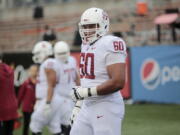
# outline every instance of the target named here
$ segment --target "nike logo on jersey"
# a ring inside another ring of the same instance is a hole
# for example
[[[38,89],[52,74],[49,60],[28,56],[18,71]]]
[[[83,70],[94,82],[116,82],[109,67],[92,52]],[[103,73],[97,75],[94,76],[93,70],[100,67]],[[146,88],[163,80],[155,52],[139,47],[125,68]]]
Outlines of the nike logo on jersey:
[[[98,120],[100,118],[104,116],[102,115],[98,116],[97,117]]]

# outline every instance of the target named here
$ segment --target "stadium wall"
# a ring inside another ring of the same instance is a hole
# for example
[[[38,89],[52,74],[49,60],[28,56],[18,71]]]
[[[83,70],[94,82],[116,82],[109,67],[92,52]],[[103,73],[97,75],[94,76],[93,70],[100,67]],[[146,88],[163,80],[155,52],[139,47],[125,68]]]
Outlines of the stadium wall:
[[[130,48],[131,58],[131,85],[132,97],[133,101],[137,102],[142,101],[148,102],[163,103],[175,103],[180,104],[180,46],[168,45],[159,46],[155,46],[135,47]]]

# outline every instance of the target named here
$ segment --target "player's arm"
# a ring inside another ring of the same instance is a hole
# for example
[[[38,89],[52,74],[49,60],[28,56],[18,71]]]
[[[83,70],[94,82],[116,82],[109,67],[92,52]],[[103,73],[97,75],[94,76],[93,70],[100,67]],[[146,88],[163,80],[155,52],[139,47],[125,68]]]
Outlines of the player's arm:
[[[18,101],[18,106],[19,108],[21,104],[25,94],[25,84],[24,83],[20,86],[18,94],[18,99],[17,97]]]
[[[106,49],[105,62],[107,71],[109,78],[108,80],[103,83],[98,85],[94,87],[86,88],[79,87],[74,89],[72,96],[73,99],[76,100],[81,100],[87,97],[95,96],[100,95],[104,95],[109,94],[115,92],[124,87],[125,77],[125,65],[126,51],[126,47],[124,41],[118,38],[114,38],[113,40],[109,40],[111,41],[105,45]]]
[[[47,97],[46,102],[48,103],[49,102],[50,103],[52,99],[53,95],[53,92],[55,91],[53,91],[56,84],[56,72],[52,69],[50,69],[46,68],[45,71],[47,79],[48,84]]]
[[[109,80],[105,82],[100,85],[97,86],[97,95],[104,95],[112,93],[117,91],[123,88],[124,87],[125,79],[125,63],[118,63],[114,64],[107,66],[107,69],[109,76],[110,79]]]
[[[80,86],[80,75],[78,71],[76,71],[76,79],[75,80],[76,86]]]
[[[113,93],[123,88],[124,87],[125,77],[125,63],[115,63],[107,66],[107,71],[109,76],[109,80],[108,80],[101,84],[95,87],[88,88],[84,88],[80,87],[74,88],[74,90],[72,94],[71,94],[73,99],[76,100],[81,100],[87,97],[95,96],[100,95],[104,95],[108,94]],[[117,54],[109,56],[112,58]]]

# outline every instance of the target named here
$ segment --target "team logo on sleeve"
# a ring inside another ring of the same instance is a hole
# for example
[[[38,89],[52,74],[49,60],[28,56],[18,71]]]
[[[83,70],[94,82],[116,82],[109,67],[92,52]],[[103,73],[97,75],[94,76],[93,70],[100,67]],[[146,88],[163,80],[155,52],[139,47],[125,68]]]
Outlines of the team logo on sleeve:
[[[141,77],[142,83],[144,86],[146,88],[150,90],[153,90],[154,89],[159,85],[160,81],[160,68],[158,63],[153,59],[148,59],[144,61],[141,68]]]

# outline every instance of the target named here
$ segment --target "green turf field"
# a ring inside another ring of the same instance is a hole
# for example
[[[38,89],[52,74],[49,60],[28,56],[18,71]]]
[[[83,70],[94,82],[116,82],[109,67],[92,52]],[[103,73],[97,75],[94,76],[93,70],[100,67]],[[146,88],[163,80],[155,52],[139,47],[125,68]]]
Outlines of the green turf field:
[[[143,105],[127,105],[126,108],[126,115],[124,120],[123,129],[123,135],[180,135],[180,105],[163,105],[145,104]]]
[[[169,105],[149,104],[143,104],[139,105],[137,104],[135,105],[126,105],[126,112],[122,130],[122,135],[180,135],[180,105]],[[21,133],[21,129],[17,130],[16,130],[14,135],[22,135]],[[45,130],[43,135],[48,135],[48,133],[46,129]]]

